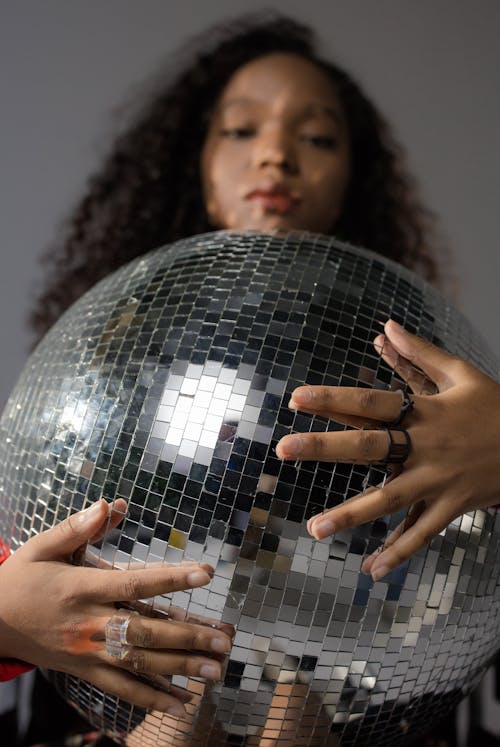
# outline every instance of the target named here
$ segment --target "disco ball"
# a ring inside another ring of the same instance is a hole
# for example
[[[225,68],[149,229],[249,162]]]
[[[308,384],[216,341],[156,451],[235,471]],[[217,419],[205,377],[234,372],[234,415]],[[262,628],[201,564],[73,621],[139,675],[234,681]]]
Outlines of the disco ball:
[[[478,683],[499,644],[500,596],[500,520],[495,510],[479,510],[460,517],[412,559],[377,583],[359,571],[364,556],[374,550],[403,516],[390,516],[317,542],[306,532],[306,519],[362,490],[366,478],[380,480],[361,465],[280,462],[273,448],[286,433],[343,429],[338,423],[287,409],[290,392],[301,383],[396,388],[403,384],[372,347],[381,322],[391,316],[417,334],[497,375],[496,361],[467,321],[425,282],[397,264],[327,237],[298,233],[281,236],[219,232],[184,240],[145,255],[98,283],[61,318],[31,356],[1,419],[1,534],[14,548],[92,500],[122,496],[130,503],[127,518],[92,554],[102,564],[203,561],[213,564],[216,576],[207,587],[144,602],[150,614],[169,606],[186,619],[231,622],[237,631],[223,681],[214,684],[175,675],[174,683],[194,693],[187,721],[135,708],[72,676],[50,673],[60,692],[93,724],[121,744],[165,746],[257,745],[264,736],[283,746],[362,745],[402,745],[419,736]]]

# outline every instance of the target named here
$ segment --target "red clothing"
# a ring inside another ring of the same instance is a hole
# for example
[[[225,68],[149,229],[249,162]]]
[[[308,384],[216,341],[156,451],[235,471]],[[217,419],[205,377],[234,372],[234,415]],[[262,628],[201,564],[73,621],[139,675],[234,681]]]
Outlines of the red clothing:
[[[0,661],[0,681],[5,681],[13,678],[25,672],[32,670],[34,666],[15,659],[4,659]],[[0,539],[0,563],[3,563],[10,555],[10,550]]]
[[[2,563],[11,555],[10,550],[0,539],[0,563]]]

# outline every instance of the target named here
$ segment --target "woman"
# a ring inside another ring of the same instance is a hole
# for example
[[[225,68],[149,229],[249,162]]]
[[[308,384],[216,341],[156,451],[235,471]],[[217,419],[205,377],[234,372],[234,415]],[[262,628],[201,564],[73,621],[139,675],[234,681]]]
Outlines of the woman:
[[[298,229],[328,233],[369,248],[402,263],[438,283],[440,278],[436,253],[432,249],[430,215],[420,205],[388,129],[374,107],[345,71],[316,57],[309,30],[287,19],[269,18],[234,25],[218,36],[211,30],[192,64],[144,105],[137,119],[119,138],[101,172],[91,181],[90,189],[74,213],[64,242],[52,251],[51,279],[32,316],[35,330],[41,336],[67,307],[102,276],[136,256],[167,242],[214,228],[253,229],[263,231]],[[384,330],[383,355],[393,366],[401,358],[419,366],[437,385],[440,393],[431,397],[415,394],[412,411],[403,420],[414,444],[403,471],[386,486],[310,521],[309,530],[317,538],[408,505],[418,504],[403,532],[397,530],[378,557],[366,560],[365,569],[377,577],[408,557],[460,512],[496,502],[499,467],[494,451],[500,429],[490,414],[500,408],[500,387],[475,369],[416,339],[389,321]],[[340,419],[351,424],[377,425],[398,419],[402,402],[398,393],[302,387],[294,392],[290,406]],[[341,434],[289,436],[281,441],[276,452],[281,457],[370,462],[385,458],[387,447],[378,432],[353,430]],[[113,662],[116,673],[105,689],[114,688],[128,662]],[[482,478],[481,504],[475,502],[474,485]],[[169,646],[167,623],[158,649]],[[448,486],[459,477],[461,488],[450,495]],[[470,440],[470,420],[479,424]],[[55,618],[62,613],[56,602],[52,611]],[[175,671],[169,658],[163,671]],[[76,579],[78,569],[63,567]]]
[[[346,72],[316,56],[310,31],[289,19],[272,17],[210,31],[186,56],[196,61],[144,105],[136,122],[119,137],[101,172],[91,181],[90,190],[74,212],[65,241],[48,255],[53,265],[49,284],[34,310],[31,322],[41,336],[70,304],[101,277],[137,255],[170,241],[216,228],[272,230],[300,229],[326,233],[368,248],[409,267],[440,287],[444,281],[430,213],[419,203],[410,177],[405,172],[402,156],[379,112]],[[421,514],[413,526],[364,567],[380,577],[380,568],[387,572],[413,554],[460,513],[498,502],[499,466],[495,451],[500,428],[491,415],[500,404],[500,387],[477,370],[412,337],[390,322],[375,343],[389,363],[404,369],[405,358],[421,368],[438,387],[441,394],[431,398],[416,395],[414,410],[405,419],[413,446],[403,476],[358,502],[340,507],[320,519],[334,523],[336,531],[418,502]],[[342,419],[350,415],[358,425],[375,425],[395,419],[401,403],[400,394],[374,393],[369,402],[364,391],[320,390],[309,388],[295,392],[290,406]],[[386,435],[368,430],[329,435],[318,447],[318,436],[286,437],[276,452],[280,457],[369,462],[385,457]],[[316,70],[317,98],[329,104],[292,127],[278,111],[290,81],[295,79],[295,111],[308,104],[311,66]],[[333,531],[317,517],[308,524],[314,537],[326,537]],[[231,98],[244,98],[252,87],[260,92],[256,102],[244,102],[224,110]],[[292,185],[299,182],[311,192],[297,200]],[[278,75],[273,88],[267,74],[272,62]],[[245,173],[245,158],[262,158]],[[269,154],[253,153],[254,148],[269,148]],[[481,483],[481,499],[476,499],[475,486]],[[280,61],[270,56],[280,51]]]

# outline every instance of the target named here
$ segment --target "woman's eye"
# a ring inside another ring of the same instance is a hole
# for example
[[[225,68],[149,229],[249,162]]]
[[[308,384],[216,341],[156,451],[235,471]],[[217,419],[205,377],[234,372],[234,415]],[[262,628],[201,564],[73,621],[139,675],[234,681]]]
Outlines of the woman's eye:
[[[302,141],[306,142],[316,147],[325,149],[329,149],[333,150],[337,148],[338,144],[337,138],[329,135],[325,135],[303,134],[301,137]]]
[[[233,127],[229,128],[222,128],[219,134],[223,137],[226,137],[232,139],[241,139],[248,138],[254,135],[255,131],[253,128],[247,127]]]

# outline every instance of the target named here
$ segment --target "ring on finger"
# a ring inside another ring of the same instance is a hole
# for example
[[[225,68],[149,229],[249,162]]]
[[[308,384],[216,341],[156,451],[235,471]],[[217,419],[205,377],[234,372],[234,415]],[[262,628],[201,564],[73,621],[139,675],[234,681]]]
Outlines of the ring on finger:
[[[407,414],[413,410],[414,406],[414,400],[410,398],[408,392],[402,389],[399,389],[402,399],[400,412],[396,419],[388,423],[388,427],[400,426]]]
[[[388,440],[388,450],[385,458],[376,464],[384,466],[391,464],[403,464],[406,460],[411,452],[412,444],[410,435],[407,430],[401,427],[382,427],[377,430],[382,430],[387,434]]]
[[[132,616],[139,614],[135,611],[126,609],[119,609],[107,622],[105,626],[105,633],[106,653],[111,657],[116,659],[123,660],[127,655],[132,647],[127,641],[127,632]]]

